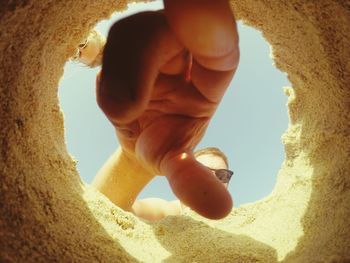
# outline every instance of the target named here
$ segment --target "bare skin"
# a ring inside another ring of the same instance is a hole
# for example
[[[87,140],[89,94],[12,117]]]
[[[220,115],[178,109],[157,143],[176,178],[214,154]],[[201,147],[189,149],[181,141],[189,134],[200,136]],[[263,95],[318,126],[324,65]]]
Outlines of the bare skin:
[[[178,200],[168,201],[163,199],[157,198],[146,198],[148,199],[136,200],[132,206],[131,211],[135,215],[148,221],[157,221],[167,216],[174,215],[181,215],[185,206]],[[210,154],[203,154],[195,159],[205,166],[212,169],[228,169],[228,168],[224,160],[220,157],[216,155]],[[227,188],[227,184],[223,184],[226,188]],[[213,171],[211,175],[215,176]]]
[[[131,212],[137,216],[148,221],[158,221],[169,215],[181,215],[183,211],[184,205],[178,200],[169,201],[158,198],[148,198],[139,200],[135,200],[142,188],[154,177],[137,164],[129,160],[121,150],[118,150],[105,164],[101,169],[95,178],[92,184],[96,188],[107,197],[116,205],[127,211]],[[221,156],[210,153],[206,153],[196,157],[197,162],[198,161],[206,167],[213,169],[228,169],[225,161]],[[214,172],[212,172],[212,176],[216,177]],[[222,183],[226,187],[227,189],[227,183]]]
[[[216,219],[225,217],[232,210],[232,199],[226,188],[214,177],[209,169],[194,159],[193,150],[202,138],[209,123],[236,70],[239,58],[238,39],[235,21],[227,0],[164,0],[165,9],[161,12],[148,12],[137,14],[119,21],[111,28],[104,51],[102,71],[97,78],[97,100],[100,107],[115,127],[117,136],[123,149],[121,153],[130,165],[143,169],[144,178],[139,178],[139,189],[157,174],[166,176],[175,195],[186,205],[207,218]]]

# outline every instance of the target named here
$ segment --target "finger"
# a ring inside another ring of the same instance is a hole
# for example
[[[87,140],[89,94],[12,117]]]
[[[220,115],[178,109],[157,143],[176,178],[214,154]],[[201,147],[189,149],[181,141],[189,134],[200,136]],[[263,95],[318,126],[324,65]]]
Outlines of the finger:
[[[142,132],[138,138],[135,147],[135,153],[137,157],[142,163],[152,166],[151,169],[153,169],[156,174],[165,174],[161,169],[161,163],[168,158],[165,157],[170,153],[181,152],[185,149],[193,149],[200,141],[204,134],[209,122],[209,118],[192,118],[184,115],[176,114],[166,115],[155,111],[155,115],[148,120],[148,118],[141,120],[140,124],[143,128]]]
[[[142,133],[137,141],[135,151],[138,158],[147,168],[157,174],[166,175],[175,195],[188,206],[202,215],[209,218],[216,219],[226,216],[230,211],[232,207],[232,200],[229,194],[225,188],[212,174],[209,169],[197,162],[189,152],[198,144],[204,133],[209,122],[209,118],[202,118],[194,119],[178,115],[172,115],[174,116],[160,117],[154,120]],[[152,167],[146,166],[152,164]],[[185,151],[186,155],[182,155]]]
[[[155,80],[159,72],[159,68],[167,61],[176,56],[183,51],[183,47],[177,40],[170,31],[164,16],[161,12],[144,12],[121,20],[114,24],[110,30],[104,50],[102,71],[97,96],[98,104],[111,121],[121,124],[128,123],[134,120],[143,112],[147,105],[150,97]]]
[[[203,96],[207,98],[209,101],[218,103],[223,96],[232,79],[236,69],[224,71],[218,71],[210,70],[206,68],[201,65],[196,61],[194,61],[191,71],[191,80],[193,84]]]
[[[225,0],[164,0],[165,14],[169,24],[175,34],[190,52],[192,52],[195,60],[203,66],[209,69],[221,71],[232,70],[237,67],[238,59],[238,37],[235,20],[229,5],[229,1]]]
[[[169,60],[165,65],[161,66],[160,70],[158,71],[161,73],[169,75],[178,75],[184,72],[187,66],[189,53],[185,50],[184,50],[178,54],[174,57]]]
[[[194,156],[189,153],[182,153],[176,155],[165,162],[162,168],[166,175],[170,185],[175,195],[186,205],[203,216],[212,219],[221,219],[230,213],[233,203],[232,199],[229,193],[222,183],[214,176],[210,170],[195,160]]]

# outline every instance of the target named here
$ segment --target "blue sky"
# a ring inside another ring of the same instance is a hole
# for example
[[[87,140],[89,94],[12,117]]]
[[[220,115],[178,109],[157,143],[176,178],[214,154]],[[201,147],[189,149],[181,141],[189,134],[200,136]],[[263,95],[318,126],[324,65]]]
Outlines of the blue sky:
[[[290,85],[286,74],[276,69],[270,57],[270,48],[259,31],[238,22],[241,55],[240,64],[234,78],[203,139],[197,148],[212,146],[218,147],[227,154],[231,168],[235,174],[229,186],[229,190],[233,196],[236,206],[246,203],[255,201],[269,194],[273,189],[278,171],[284,159],[284,152],[280,137],[287,128],[288,120],[286,104],[287,100],[282,88]],[[115,136],[113,128],[99,109],[95,99],[95,76],[99,68],[91,69],[77,63],[67,62],[64,75],[60,83],[59,94],[61,106],[65,116],[65,132],[67,147],[71,155],[78,160],[78,169],[82,178],[85,182],[90,183],[98,170],[119,145]],[[158,197],[170,200],[175,198],[164,177],[156,177],[142,192],[138,198],[153,197]],[[109,20],[100,22],[96,27],[102,34],[107,35],[110,26],[120,18],[142,10],[157,9],[161,8],[161,1],[147,4],[131,4],[126,12],[117,13]]]

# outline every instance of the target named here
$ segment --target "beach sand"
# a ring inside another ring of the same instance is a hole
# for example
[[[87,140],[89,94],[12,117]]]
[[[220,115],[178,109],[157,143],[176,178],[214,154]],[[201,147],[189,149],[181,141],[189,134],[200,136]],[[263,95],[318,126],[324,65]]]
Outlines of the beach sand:
[[[284,89],[288,99],[289,127],[282,137],[285,148],[285,159],[277,176],[275,188],[271,194],[260,201],[235,208],[227,218],[217,221],[207,220],[189,211],[184,215],[168,217],[157,223],[146,223],[113,205],[108,199],[81,181],[75,162],[68,153],[64,139],[64,116],[60,109],[57,91],[65,62],[74,54],[76,45],[82,41],[97,22],[126,7],[126,0],[8,1],[4,0],[0,7],[0,145],[0,262],[350,262],[350,87],[350,0],[323,0],[317,1],[295,0],[239,0],[231,1],[235,15],[245,23],[261,31],[271,46],[276,67],[287,73],[292,86]]]

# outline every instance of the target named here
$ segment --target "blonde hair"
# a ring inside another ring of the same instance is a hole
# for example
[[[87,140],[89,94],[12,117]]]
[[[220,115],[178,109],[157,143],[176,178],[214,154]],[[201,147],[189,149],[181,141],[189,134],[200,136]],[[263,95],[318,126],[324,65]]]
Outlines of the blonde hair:
[[[228,159],[226,155],[219,149],[215,147],[208,147],[201,149],[194,152],[194,155],[196,158],[202,155],[209,154],[215,155],[222,158],[224,161],[227,167],[229,167]]]
[[[99,52],[98,54],[90,64],[83,63],[87,66],[91,68],[99,66],[102,64],[102,59],[104,47],[106,42],[106,38],[96,30],[91,30],[87,38],[84,43],[79,44],[84,46],[82,48],[90,44],[88,43],[93,40],[97,43],[98,43]],[[81,62],[79,59],[81,54],[80,48],[77,48],[76,54],[72,57],[73,62],[74,61]]]
[[[88,40],[93,39],[97,41],[99,45],[99,53],[94,60],[88,66],[92,68],[95,67],[100,66],[102,63],[102,59],[104,47],[106,43],[106,38],[97,31],[96,30],[92,30],[89,35]]]

